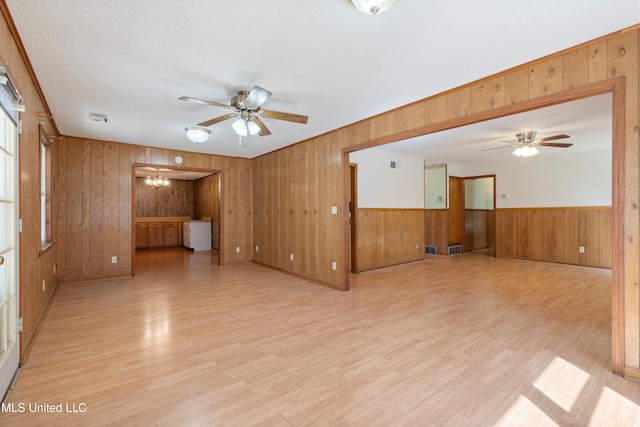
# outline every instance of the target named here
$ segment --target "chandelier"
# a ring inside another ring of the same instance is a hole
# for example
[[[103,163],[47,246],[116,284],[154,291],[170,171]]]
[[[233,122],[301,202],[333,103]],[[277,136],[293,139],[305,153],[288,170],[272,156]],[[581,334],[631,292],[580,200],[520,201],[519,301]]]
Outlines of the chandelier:
[[[160,171],[156,170],[156,177],[152,177],[148,176],[145,181],[145,184],[150,187],[157,188],[164,188],[169,186],[170,182],[167,177],[159,177],[159,172]]]

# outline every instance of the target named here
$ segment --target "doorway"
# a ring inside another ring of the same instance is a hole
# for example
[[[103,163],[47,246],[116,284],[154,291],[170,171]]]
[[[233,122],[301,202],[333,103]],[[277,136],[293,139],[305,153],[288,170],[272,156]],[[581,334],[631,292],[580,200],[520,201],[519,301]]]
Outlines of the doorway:
[[[132,252],[131,257],[132,275],[135,275],[135,255],[138,248],[183,248],[183,224],[194,220],[198,222],[207,221],[211,223],[211,252],[217,255],[217,265],[223,266],[223,236],[224,224],[222,191],[225,172],[221,170],[136,163],[132,165],[131,179],[132,185]],[[168,180],[170,188],[147,188],[145,181],[149,174],[156,174]]]
[[[350,163],[350,175],[349,186],[350,190],[349,197],[349,216],[350,234],[349,257],[350,262],[349,267],[349,271],[353,273],[358,273],[357,256],[356,247],[357,249],[357,218],[356,214],[357,210],[357,202],[358,198],[357,193],[357,164],[353,163]]]
[[[452,251],[456,251],[456,253],[461,253],[461,249],[463,240],[464,228],[464,192],[463,179],[455,176],[449,176],[449,203],[448,222],[449,228],[448,233],[449,237],[448,241],[449,255],[452,255]]]
[[[464,230],[462,252],[478,251],[483,250],[489,255],[495,255],[494,244],[495,246],[495,209],[496,205],[495,194],[495,175],[467,177],[463,178],[464,190]]]
[[[343,153],[347,159],[349,153],[360,149],[385,145],[409,138],[432,135],[438,132],[457,129],[491,120],[509,116],[605,94],[612,94],[612,120],[613,124],[612,139],[613,162],[612,173],[612,236],[624,236],[624,226],[625,198],[624,183],[625,147],[624,80],[618,78],[604,81],[538,98],[509,105],[480,114],[458,117],[421,128],[385,136],[362,144],[344,148]],[[612,246],[612,360],[613,372],[619,375],[625,374],[625,337],[624,320],[625,295],[623,239],[613,239]],[[349,276],[344,276],[344,283],[339,284],[341,289],[349,289]],[[342,234],[343,242],[348,239],[348,234]],[[455,235],[449,237],[453,240],[458,240]],[[345,163],[344,168],[349,167]]]
[[[18,368],[20,352],[19,348],[18,315],[19,298],[18,261],[19,253],[17,249],[18,237],[17,203],[18,197],[18,114],[17,110],[18,96],[11,89],[13,85],[7,84],[0,87],[0,162],[2,173],[0,183],[0,223],[4,229],[0,236],[0,400],[5,395]]]

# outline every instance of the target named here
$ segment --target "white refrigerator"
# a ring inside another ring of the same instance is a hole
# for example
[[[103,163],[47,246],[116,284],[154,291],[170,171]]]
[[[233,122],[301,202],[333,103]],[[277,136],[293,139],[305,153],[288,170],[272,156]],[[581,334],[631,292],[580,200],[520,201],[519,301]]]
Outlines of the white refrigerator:
[[[183,222],[183,245],[186,247],[195,251],[206,250],[212,250],[211,242],[212,238],[211,229],[211,221],[205,220],[192,220]]]

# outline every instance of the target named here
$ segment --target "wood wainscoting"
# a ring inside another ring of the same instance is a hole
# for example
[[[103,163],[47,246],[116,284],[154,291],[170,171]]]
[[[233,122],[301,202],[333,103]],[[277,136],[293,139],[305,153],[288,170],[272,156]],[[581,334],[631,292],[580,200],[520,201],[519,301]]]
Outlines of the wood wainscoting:
[[[448,209],[426,209],[424,217],[425,245],[437,247],[437,254],[443,255],[447,255],[448,239]]]
[[[356,253],[358,270],[362,271],[424,259],[424,242],[425,230],[424,209],[405,209],[359,208],[357,212]]]
[[[463,241],[463,251],[471,251],[481,249],[489,248],[494,246],[494,240],[495,232],[494,228],[495,220],[495,210],[465,209],[465,231]]]
[[[612,207],[564,207],[560,208],[532,208],[496,209],[496,256],[528,259],[605,268],[612,268]],[[579,248],[584,248],[583,253]]]

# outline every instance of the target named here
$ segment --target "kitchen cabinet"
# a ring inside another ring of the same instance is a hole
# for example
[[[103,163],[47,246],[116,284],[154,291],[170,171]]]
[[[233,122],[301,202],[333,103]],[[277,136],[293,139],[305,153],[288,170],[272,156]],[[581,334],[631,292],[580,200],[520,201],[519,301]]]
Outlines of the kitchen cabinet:
[[[149,247],[148,223],[136,223],[135,231],[136,245],[135,244],[136,249]]]
[[[135,234],[136,238],[136,249],[182,246],[182,221],[163,221],[161,216],[153,219],[153,221],[143,220],[140,221],[136,220]]]

